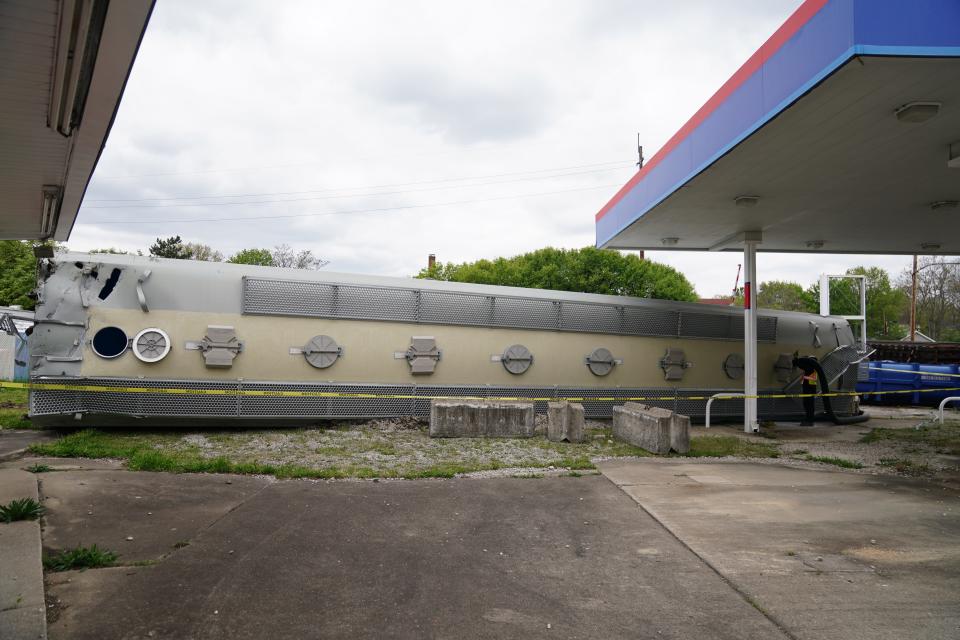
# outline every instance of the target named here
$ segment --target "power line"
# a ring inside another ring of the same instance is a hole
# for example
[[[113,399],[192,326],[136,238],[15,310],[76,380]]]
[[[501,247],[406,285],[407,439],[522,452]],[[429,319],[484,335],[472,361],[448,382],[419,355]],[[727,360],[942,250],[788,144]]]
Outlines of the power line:
[[[452,178],[448,178],[368,186],[364,187],[347,187],[281,192],[264,192],[240,194],[201,195],[189,196],[177,196],[150,198],[122,198],[100,199],[85,199],[85,202],[157,202],[179,200],[188,200],[255,197],[289,195],[297,195],[343,191],[364,191],[378,189],[477,180],[570,170],[605,167],[601,169],[594,169],[581,173],[599,172],[629,166],[620,161],[611,161],[607,162],[544,169]],[[537,177],[530,179],[543,179],[555,176]],[[558,177],[577,174],[560,174]],[[610,167],[610,165],[621,165],[616,167]],[[108,208],[106,207],[89,207],[93,208]]]
[[[389,212],[425,208],[451,206],[550,195],[583,191],[614,188],[622,186],[618,183],[562,190],[465,200],[447,202],[362,209],[307,213],[238,217],[196,218],[165,220],[97,220],[81,223],[89,225],[100,224],[160,224],[235,221],[245,221],[268,220],[312,217]]]
[[[472,184],[438,186],[415,189],[391,191],[386,191],[291,198],[255,200],[245,200],[225,202],[179,203],[153,204],[96,205],[85,206],[85,209],[141,209],[232,206],[270,204],[348,198],[355,198],[405,194],[458,188],[479,187],[504,184],[582,175],[619,170],[630,165],[625,165],[621,167],[612,167],[582,171],[511,179],[490,181]]]
[[[161,177],[183,175],[203,175],[227,173],[242,173],[250,171],[256,171],[291,168],[326,164],[328,160],[243,167],[187,171],[180,171],[96,176],[98,180],[113,180],[148,177]],[[459,155],[467,151],[471,153],[479,153],[515,147],[522,145],[526,148],[544,147],[550,144],[551,150],[556,146],[551,142],[544,142],[532,145],[527,142],[520,142],[490,145],[470,146],[465,149],[456,149],[439,152],[413,153],[404,153],[402,157],[406,159],[413,157],[433,157],[455,155]],[[358,159],[382,159],[382,156],[378,155]]]

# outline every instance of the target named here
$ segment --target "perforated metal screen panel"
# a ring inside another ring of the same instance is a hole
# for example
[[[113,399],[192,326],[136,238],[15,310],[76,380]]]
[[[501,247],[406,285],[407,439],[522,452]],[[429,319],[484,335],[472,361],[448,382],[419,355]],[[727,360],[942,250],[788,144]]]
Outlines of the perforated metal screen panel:
[[[31,415],[44,416],[62,415],[71,416],[77,413],[131,416],[131,426],[137,426],[136,417],[257,418],[292,418],[311,420],[358,418],[362,419],[430,415],[430,397],[537,398],[534,404],[537,413],[545,413],[549,400],[575,398],[584,405],[586,416],[593,419],[611,418],[613,407],[642,396],[644,404],[673,410],[700,420],[704,415],[707,396],[732,389],[606,388],[413,385],[336,384],[328,383],[290,383],[259,381],[136,380],[111,378],[37,380],[30,398]],[[761,418],[802,416],[802,406],[798,400],[782,399],[760,401]],[[732,419],[742,416],[743,400],[718,400],[713,404],[712,415]],[[44,390],[43,381],[118,388],[117,392]],[[264,392],[296,392],[369,395],[381,397],[346,397],[245,395],[243,391]],[[849,398],[836,398],[833,403],[838,412],[849,413],[853,401]],[[123,387],[156,388],[158,393],[127,393],[118,390]],[[161,389],[196,390],[197,394],[167,393]],[[768,389],[760,393],[775,393],[780,390]]]
[[[531,329],[627,335],[739,340],[743,339],[743,318],[738,314],[680,311],[613,304],[517,297],[371,286],[363,286],[245,277],[242,309],[244,314],[261,315],[291,315],[313,317]],[[777,317],[760,316],[758,320],[758,340],[765,342],[776,342]]]

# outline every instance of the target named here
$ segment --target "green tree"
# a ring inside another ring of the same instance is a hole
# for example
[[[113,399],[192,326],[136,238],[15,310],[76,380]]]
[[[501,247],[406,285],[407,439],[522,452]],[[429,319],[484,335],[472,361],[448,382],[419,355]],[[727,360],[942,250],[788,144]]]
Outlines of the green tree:
[[[102,248],[92,249],[86,252],[92,254],[102,254],[123,255],[127,255],[131,252],[124,250],[117,249],[113,247]]]
[[[587,247],[573,250],[546,248],[512,257],[457,264],[436,264],[431,268],[425,268],[415,277],[428,279],[533,288],[690,301],[696,301],[697,297],[693,287],[683,274],[668,266],[642,259],[632,254],[623,254],[615,251]]]
[[[904,292],[892,286],[889,275],[886,270],[879,267],[865,267],[859,266],[847,270],[848,275],[862,275],[866,277],[866,308],[868,336],[872,338],[885,339],[898,339],[905,335],[905,331],[898,321],[908,308],[909,301]]]
[[[815,312],[817,304],[808,291],[804,290],[801,284],[785,281],[769,281],[760,283],[757,295],[757,307],[790,311]]]
[[[191,242],[183,245],[189,255],[189,259],[200,261],[221,262],[224,260],[222,253],[205,244]]]
[[[166,239],[158,238],[149,248],[150,255],[158,257],[176,259],[191,259],[191,253],[189,249],[183,242],[180,236],[178,235]]]
[[[268,266],[273,266],[273,259],[270,250],[259,248],[242,249],[227,260],[229,263],[253,265]]]
[[[35,301],[30,296],[36,285],[36,260],[30,242],[13,240],[2,240],[0,244],[0,306],[21,305],[25,309],[34,309]]]
[[[923,256],[919,258],[917,278],[917,329],[939,341],[956,341],[960,334],[960,266],[955,259],[936,256]],[[909,300],[911,288],[911,269],[904,269],[898,281],[899,289],[905,301],[905,312],[901,315],[908,323],[909,319]]]
[[[866,280],[866,309],[868,338],[877,339],[898,339],[905,335],[905,330],[899,321],[907,309],[908,299],[904,292],[892,286],[887,271],[881,268],[857,266],[847,270],[846,275],[863,275]],[[858,315],[860,311],[859,287],[855,279],[830,279],[830,313],[836,315]],[[814,304],[811,311],[819,311],[820,286],[817,281],[806,291]]]

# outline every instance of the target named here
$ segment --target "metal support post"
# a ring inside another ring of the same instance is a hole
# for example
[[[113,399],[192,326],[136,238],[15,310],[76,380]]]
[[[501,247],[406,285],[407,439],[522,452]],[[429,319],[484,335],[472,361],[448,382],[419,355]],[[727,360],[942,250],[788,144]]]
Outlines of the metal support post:
[[[745,366],[744,389],[744,431],[748,433],[759,432],[758,409],[757,349],[756,279],[756,257],[758,240],[744,238],[744,360]]]

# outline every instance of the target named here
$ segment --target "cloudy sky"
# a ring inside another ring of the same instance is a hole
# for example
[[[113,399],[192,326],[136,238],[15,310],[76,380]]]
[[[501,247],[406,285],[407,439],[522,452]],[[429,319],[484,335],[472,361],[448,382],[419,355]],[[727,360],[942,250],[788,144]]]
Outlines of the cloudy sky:
[[[638,131],[649,158],[799,5],[799,0],[682,1],[624,0],[427,1],[261,2],[158,0],[114,127],[69,243],[72,249],[147,247],[156,236],[181,235],[185,240],[207,243],[228,254],[246,247],[270,247],[284,242],[330,260],[329,270],[403,276],[416,273],[432,252],[442,261],[461,261],[515,254],[546,246],[578,248],[594,242],[593,215],[634,172]],[[759,278],[812,282],[822,270],[837,272],[858,264],[879,265],[899,273],[908,257],[761,255]],[[678,267],[705,297],[732,289],[740,255],[648,251],[648,257]]]

